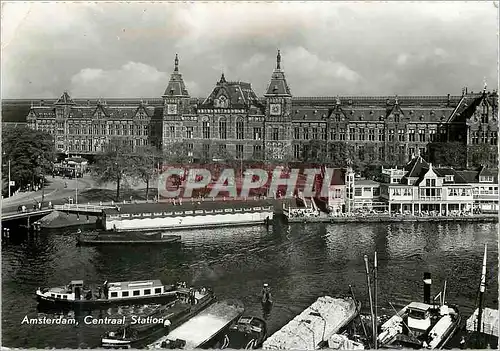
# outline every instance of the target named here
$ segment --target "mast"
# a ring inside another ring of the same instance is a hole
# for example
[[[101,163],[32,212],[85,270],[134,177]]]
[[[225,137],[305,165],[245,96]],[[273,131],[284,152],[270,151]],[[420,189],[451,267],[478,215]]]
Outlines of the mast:
[[[375,250],[374,257],[374,329],[374,349],[378,349],[377,340],[377,323],[377,306],[378,276],[378,275],[377,252]]]
[[[487,244],[485,244],[485,248],[483,260],[481,279],[480,287],[479,302],[478,310],[477,325],[476,329],[479,334],[481,331],[483,303],[486,283],[486,272],[487,250]]]
[[[369,264],[367,255],[364,255],[365,266],[366,272],[367,282],[369,297],[369,302],[371,311],[372,327],[372,331],[374,340],[376,343],[376,322],[374,318],[374,312],[372,296],[370,280]]]

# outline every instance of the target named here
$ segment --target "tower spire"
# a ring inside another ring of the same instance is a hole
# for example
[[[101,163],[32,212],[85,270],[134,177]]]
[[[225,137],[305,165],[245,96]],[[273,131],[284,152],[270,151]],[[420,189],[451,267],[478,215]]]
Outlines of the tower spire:
[[[178,63],[179,65],[178,53],[177,55],[176,53],[174,62],[175,66],[174,71],[177,72],[178,72]]]
[[[280,65],[281,61],[281,56],[280,51],[278,48],[277,57],[277,64],[276,69],[279,70],[281,69]]]

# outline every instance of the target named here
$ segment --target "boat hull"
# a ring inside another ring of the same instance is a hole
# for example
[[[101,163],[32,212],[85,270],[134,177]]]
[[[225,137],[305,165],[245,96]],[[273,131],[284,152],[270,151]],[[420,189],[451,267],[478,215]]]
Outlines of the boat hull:
[[[218,342],[215,348],[228,349],[256,349],[261,347],[267,335],[267,324],[263,319],[256,317],[242,317],[237,322],[230,326],[228,332],[223,335]],[[251,319],[250,323],[241,324],[241,320]]]
[[[164,294],[145,297],[144,296],[136,297],[132,297],[124,299],[105,299],[83,300],[63,300],[48,296],[37,295],[37,302],[42,306],[62,308],[79,309],[83,308],[90,309],[107,308],[111,306],[122,305],[151,304],[165,304],[174,301],[176,298],[176,291],[172,291]]]
[[[179,244],[181,241],[181,236],[177,235],[170,235],[161,237],[159,236],[150,238],[146,235],[130,234],[108,234],[98,235],[90,237],[79,237],[78,240],[77,245],[83,246],[110,245],[150,245],[155,244],[168,245]]]

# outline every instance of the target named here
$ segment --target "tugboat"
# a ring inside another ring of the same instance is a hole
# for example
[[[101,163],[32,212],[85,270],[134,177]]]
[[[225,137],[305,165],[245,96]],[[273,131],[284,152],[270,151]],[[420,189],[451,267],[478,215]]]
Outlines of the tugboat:
[[[245,316],[240,318],[237,322],[230,326],[229,330],[219,342],[215,348],[226,349],[226,348],[233,349],[257,349],[261,347],[267,335],[267,324],[262,318]]]
[[[176,299],[177,289],[175,285],[165,285],[159,280],[134,281],[124,282],[110,282],[106,281],[100,286],[85,286],[83,280],[74,280],[64,286],[48,288],[38,288],[36,292],[37,300],[39,304],[63,308],[93,308],[106,307],[114,305],[127,304],[167,303]]]
[[[430,297],[430,289],[431,281],[429,273],[424,273],[424,303],[418,302],[412,302],[405,307],[381,326],[381,332],[377,338],[380,348],[387,348],[440,349],[444,347],[457,331],[461,321],[461,316],[457,306],[448,306],[445,301],[446,283],[443,291],[438,294],[431,304]],[[440,296],[439,305],[433,302]]]
[[[151,342],[166,334],[188,320],[213,303],[216,299],[211,289],[202,288],[197,290],[191,289],[187,289],[179,290],[177,299],[164,307],[141,320],[134,320],[130,322],[125,326],[115,331],[109,331],[101,338],[102,347],[107,348],[140,348],[146,346],[148,342]]]

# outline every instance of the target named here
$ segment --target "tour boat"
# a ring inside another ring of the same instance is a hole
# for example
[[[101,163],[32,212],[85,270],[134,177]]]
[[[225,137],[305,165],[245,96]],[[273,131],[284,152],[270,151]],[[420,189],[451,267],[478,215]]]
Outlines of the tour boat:
[[[36,292],[37,299],[40,304],[51,305],[61,307],[69,307],[73,308],[82,307],[94,308],[114,305],[125,304],[167,303],[175,300],[177,292],[176,286],[172,285],[165,285],[159,280],[132,281],[124,282],[110,282],[106,281],[100,286],[85,286],[83,280],[73,280],[68,285],[49,288],[38,288]]]
[[[211,348],[219,340],[221,333],[225,331],[233,322],[240,318],[244,311],[244,307],[243,303],[237,300],[224,300],[213,304],[198,314],[153,343],[148,345],[149,349],[165,348],[168,349],[182,349]]]
[[[215,347],[215,348],[226,349],[256,349],[261,347],[267,335],[267,324],[263,319],[256,317],[246,316],[241,318],[229,327],[228,331],[224,335]]]
[[[461,315],[456,306],[448,306],[445,302],[444,294],[440,293],[434,298],[434,302],[441,294],[441,300],[439,304],[431,303],[429,301],[423,302],[412,302],[405,307],[381,326],[381,332],[377,338],[379,347],[386,348],[442,349],[458,330],[461,320]],[[446,283],[445,288],[443,292],[446,292]]]
[[[83,235],[79,234],[77,238],[77,245],[132,245],[163,244],[165,245],[179,243],[181,240],[181,236],[177,235],[171,235],[160,232],[155,232],[151,233],[100,233],[88,235]]]
[[[216,298],[211,289],[202,288],[197,290],[191,289],[185,289],[179,290],[176,300],[158,310],[142,319],[134,318],[123,327],[115,331],[110,331],[105,334],[101,340],[102,347],[107,348],[140,348],[157,339],[191,318],[214,302]]]

